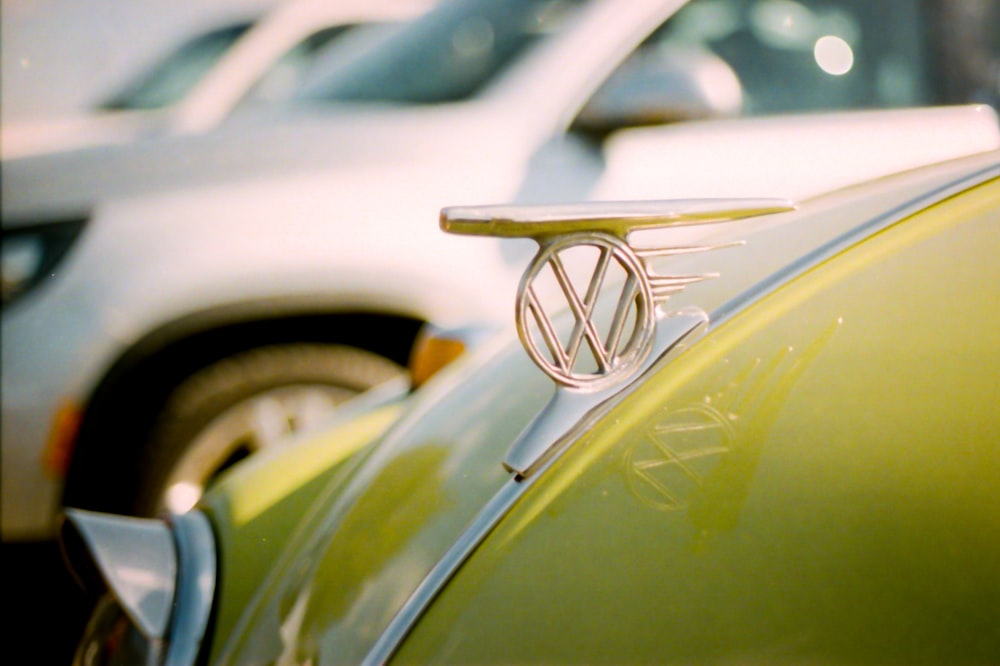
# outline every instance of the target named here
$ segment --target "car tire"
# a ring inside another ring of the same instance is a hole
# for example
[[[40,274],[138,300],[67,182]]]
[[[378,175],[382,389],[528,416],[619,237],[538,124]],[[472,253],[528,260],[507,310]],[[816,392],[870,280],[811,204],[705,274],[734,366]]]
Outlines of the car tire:
[[[183,511],[192,506],[209,482],[234,463],[257,451],[270,448],[288,440],[287,434],[308,428],[325,419],[334,406],[370,388],[403,375],[405,369],[381,356],[355,347],[317,344],[286,344],[258,348],[220,360],[191,375],[174,389],[156,420],[139,462],[135,512],[141,516]]]

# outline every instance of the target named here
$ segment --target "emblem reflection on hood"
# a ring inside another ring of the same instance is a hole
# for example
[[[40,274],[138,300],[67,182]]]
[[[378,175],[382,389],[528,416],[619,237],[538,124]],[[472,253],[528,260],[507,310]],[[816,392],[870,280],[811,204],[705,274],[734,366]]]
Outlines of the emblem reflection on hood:
[[[740,243],[717,245],[674,245],[640,249],[630,244],[629,236],[632,231],[707,224],[794,210],[796,204],[782,199],[700,199],[633,202],[597,202],[576,204],[451,207],[441,210],[441,229],[455,234],[534,239],[541,246],[522,277],[516,300],[517,332],[531,359],[560,386],[588,392],[599,391],[628,381],[643,364],[652,349],[658,320],[668,315],[660,306],[688,285],[718,275],[713,273],[666,275],[654,273],[651,263],[659,258],[732,246]],[[552,277],[576,321],[568,338],[561,341],[551,320],[552,308],[546,309],[535,285],[545,274]],[[589,278],[575,284],[567,267],[567,254],[589,248]],[[610,320],[597,324],[594,305],[606,291],[618,301]],[[621,281],[607,279],[611,273],[625,276]]]

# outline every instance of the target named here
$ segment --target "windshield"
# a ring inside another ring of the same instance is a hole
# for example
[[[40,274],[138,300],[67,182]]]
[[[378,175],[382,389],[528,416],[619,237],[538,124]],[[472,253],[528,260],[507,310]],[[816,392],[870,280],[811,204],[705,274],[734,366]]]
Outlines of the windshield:
[[[253,24],[246,22],[231,25],[208,32],[190,40],[129,84],[100,107],[106,110],[149,110],[162,108],[174,104],[185,96]]]
[[[575,8],[587,0],[470,0],[462,2],[450,2],[407,27],[306,88],[298,97],[308,101],[339,101],[408,104],[430,104],[462,101],[476,95],[534,43],[542,37],[558,31]]]

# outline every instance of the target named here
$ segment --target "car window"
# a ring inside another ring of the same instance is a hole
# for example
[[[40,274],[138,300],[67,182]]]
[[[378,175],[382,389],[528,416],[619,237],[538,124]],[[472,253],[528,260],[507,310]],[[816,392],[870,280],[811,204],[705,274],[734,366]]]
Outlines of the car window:
[[[862,108],[886,108],[922,105],[930,102],[928,58],[931,45],[925,41],[919,0],[900,0],[890,3],[861,0],[697,0],[685,8],[652,39],[655,48],[679,44],[705,49],[723,59],[734,71],[743,89],[743,114],[751,115],[818,110]]]
[[[329,77],[308,86],[300,96],[303,100],[420,104],[455,102],[470,98],[479,92],[540,37],[558,30],[572,10],[587,0],[476,0],[472,2],[454,3],[427,15],[343,67],[336,70]]]
[[[237,40],[253,26],[252,22],[241,22],[205,33],[187,42],[153,67],[140,75],[99,107],[104,110],[149,110],[163,108],[175,103],[185,96],[221,58]]]
[[[289,98],[302,83],[308,71],[329,45],[358,24],[340,24],[317,31],[298,42],[286,52],[264,73],[239,104],[248,105],[278,101]]]
[[[939,0],[928,7],[928,24],[936,26],[946,26],[946,32],[937,39],[937,51],[942,63],[942,70],[946,75],[940,77],[947,102],[985,103],[1000,109],[1000,3],[995,0]]]
[[[620,126],[733,115],[753,116],[801,112],[914,107],[958,101],[949,97],[943,84],[939,36],[946,28],[936,25],[922,0],[901,0],[891,3],[863,0],[692,0],[662,25],[633,53],[595,96],[600,105],[590,104],[577,123],[582,127]]]

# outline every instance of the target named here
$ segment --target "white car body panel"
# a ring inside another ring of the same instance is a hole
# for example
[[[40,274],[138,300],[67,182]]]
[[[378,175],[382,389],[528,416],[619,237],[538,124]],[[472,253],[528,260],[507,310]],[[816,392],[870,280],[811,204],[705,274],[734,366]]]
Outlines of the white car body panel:
[[[167,108],[148,110],[96,111],[69,116],[19,121],[0,126],[0,158],[9,159],[94,145],[120,143],[163,135],[204,132],[210,130],[224,120],[262,77],[295,45],[319,30],[342,25],[397,22],[413,18],[432,6],[432,0],[366,0],[363,4],[345,0],[294,0],[280,3],[243,35],[181,100]]]
[[[891,123],[884,122],[884,111],[767,117],[743,121],[708,121],[625,131],[607,142],[608,167],[596,188],[595,197],[634,199],[716,196],[723,182],[728,196],[743,197],[765,196],[772,192],[786,198],[801,199],[924,164],[930,164],[978,152],[997,122],[996,113],[988,106],[972,106],[965,109],[941,108],[915,109],[896,114]]]

